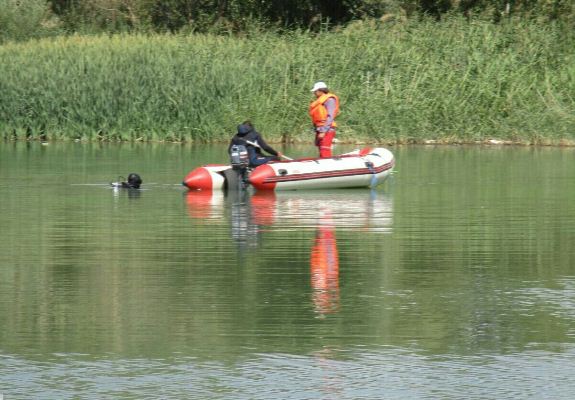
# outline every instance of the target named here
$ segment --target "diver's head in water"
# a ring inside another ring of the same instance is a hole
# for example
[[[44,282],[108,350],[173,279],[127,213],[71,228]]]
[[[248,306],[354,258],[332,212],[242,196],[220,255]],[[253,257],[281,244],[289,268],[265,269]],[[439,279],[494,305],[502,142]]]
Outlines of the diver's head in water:
[[[123,177],[119,177],[119,181],[117,182],[112,182],[111,184],[114,188],[135,189],[139,189],[143,181],[139,175],[135,173],[130,173],[127,180],[123,180],[125,179]]]
[[[143,181],[139,175],[135,173],[130,173],[128,176],[127,182],[127,186],[128,188],[132,188],[139,189]]]

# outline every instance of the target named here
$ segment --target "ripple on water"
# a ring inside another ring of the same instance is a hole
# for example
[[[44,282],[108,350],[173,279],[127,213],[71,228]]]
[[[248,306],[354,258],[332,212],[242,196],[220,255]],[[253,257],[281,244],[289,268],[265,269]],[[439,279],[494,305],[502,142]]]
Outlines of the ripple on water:
[[[91,359],[86,356],[61,354],[49,361],[38,361],[8,356],[1,356],[3,367],[0,373],[0,381],[5,398],[28,398],[47,399],[76,397],[83,398],[202,398],[267,399],[271,398],[294,399],[343,399],[468,398],[494,399],[511,398],[539,398],[570,399],[575,389],[575,383],[572,379],[572,364],[575,354],[575,347],[567,345],[562,353],[531,351],[507,355],[485,355],[464,357],[420,355],[410,350],[391,347],[338,351],[327,348],[306,356],[285,354],[255,354],[228,362],[201,361],[187,357],[162,360],[146,359]]]

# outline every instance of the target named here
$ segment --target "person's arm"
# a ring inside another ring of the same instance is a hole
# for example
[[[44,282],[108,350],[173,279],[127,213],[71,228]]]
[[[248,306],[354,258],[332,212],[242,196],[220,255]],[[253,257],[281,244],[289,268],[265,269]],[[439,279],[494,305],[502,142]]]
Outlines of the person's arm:
[[[279,156],[281,154],[278,152],[266,143],[264,139],[258,133],[258,135],[256,138],[257,143],[259,144],[262,149],[266,151],[266,152],[275,156]]]

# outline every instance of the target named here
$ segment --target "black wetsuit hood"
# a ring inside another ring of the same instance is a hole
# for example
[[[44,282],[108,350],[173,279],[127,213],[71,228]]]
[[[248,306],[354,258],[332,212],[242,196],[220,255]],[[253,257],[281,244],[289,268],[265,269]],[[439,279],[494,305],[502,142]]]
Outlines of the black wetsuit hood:
[[[246,124],[241,124],[237,126],[237,135],[241,137],[247,136],[248,134],[254,130],[253,127],[250,126]]]

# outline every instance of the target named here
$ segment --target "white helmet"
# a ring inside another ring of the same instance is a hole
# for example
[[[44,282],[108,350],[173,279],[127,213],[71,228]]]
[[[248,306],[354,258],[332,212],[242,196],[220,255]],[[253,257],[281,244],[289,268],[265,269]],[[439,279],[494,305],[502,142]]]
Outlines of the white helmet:
[[[325,82],[320,81],[315,83],[311,91],[312,92],[314,92],[321,89],[326,89],[328,88]]]

